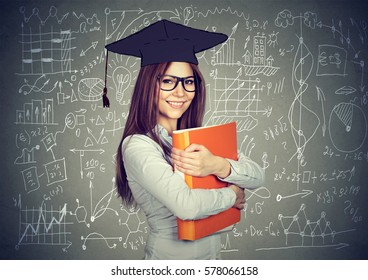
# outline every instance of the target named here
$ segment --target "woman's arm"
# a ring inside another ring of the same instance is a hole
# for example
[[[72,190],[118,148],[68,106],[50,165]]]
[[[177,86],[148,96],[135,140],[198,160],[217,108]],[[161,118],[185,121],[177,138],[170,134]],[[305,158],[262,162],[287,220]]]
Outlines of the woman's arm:
[[[191,176],[204,177],[210,175],[214,175],[220,178],[228,177],[231,171],[231,167],[230,162],[223,158],[213,155],[205,146],[196,144],[192,144],[183,151],[175,148],[172,149],[172,157],[175,167],[181,172]]]
[[[148,137],[141,135],[135,135],[124,140],[122,149],[124,165],[125,167],[129,184],[134,183],[143,188],[164,205],[176,216],[182,219],[198,219],[219,213],[234,206],[242,207],[240,201],[244,200],[241,192],[231,188],[211,189],[190,189],[180,175],[173,171],[172,166],[165,160],[161,147]]]
[[[178,170],[186,174],[194,176],[206,176],[210,174],[216,175],[219,179],[239,186],[243,188],[253,189],[261,186],[264,184],[265,174],[264,170],[256,163],[241,153],[239,153],[237,161],[223,158],[213,155],[207,148],[201,145],[193,144],[183,151],[178,149],[172,148],[172,154],[173,162]]]

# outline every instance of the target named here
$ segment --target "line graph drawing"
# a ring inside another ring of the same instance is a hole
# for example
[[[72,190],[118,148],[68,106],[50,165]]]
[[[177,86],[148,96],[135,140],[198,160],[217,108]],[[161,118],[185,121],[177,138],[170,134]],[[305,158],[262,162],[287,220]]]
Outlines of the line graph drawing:
[[[46,74],[43,74],[34,81],[32,85],[28,79],[24,79],[24,84],[19,88],[18,92],[24,94],[22,95],[27,95],[33,92],[36,93],[51,94],[53,90],[57,87],[59,83],[55,81],[54,85],[50,84],[50,79],[48,79],[42,83],[42,80],[46,79]]]
[[[14,164],[25,164],[36,163],[34,154],[35,150],[39,150],[41,146],[37,145],[36,146],[31,148],[31,149],[26,148],[22,149],[22,151],[21,155],[16,158],[14,162]]]
[[[236,78],[219,77],[215,76],[215,86],[213,90],[215,92],[214,107],[211,115],[209,118],[209,123],[214,124],[220,124],[232,121],[237,121],[237,131],[240,132],[253,130],[258,124],[258,120],[253,116],[259,114],[266,114],[270,111],[267,109],[259,109],[261,87],[259,79],[251,79],[245,80],[240,78],[243,69],[239,68],[238,75]]]
[[[19,240],[16,246],[17,250],[22,245],[39,245],[62,246],[70,246],[71,244],[67,237],[72,233],[68,231],[68,226],[73,223],[67,221],[66,217],[67,213],[67,203],[55,210],[52,204],[48,210],[46,204],[42,203],[38,208],[31,208],[19,209]]]
[[[47,22],[53,18],[55,18],[58,24],[64,23],[62,22],[65,20],[66,20],[69,14],[69,12],[68,12],[61,16],[61,19],[57,14],[58,10],[57,9],[55,6],[51,6],[49,10],[49,13],[45,19],[42,19],[40,15],[40,12],[38,8],[34,8],[33,7],[32,12],[27,18],[26,14],[26,10],[27,10],[25,6],[21,6],[19,10],[20,13],[23,14],[23,19],[25,23],[28,23],[32,18],[36,18],[38,22],[42,25],[45,25]]]
[[[247,21],[249,20],[249,15],[245,16],[244,12],[240,12],[236,10],[229,6],[225,9],[221,9],[217,7],[214,7],[213,10],[208,9],[207,11],[202,12],[198,12],[198,18],[201,17],[206,18],[210,16],[211,15],[220,14],[220,15],[224,13],[224,14],[228,13],[232,16],[235,16],[244,20]]]
[[[278,218],[282,226],[285,237],[285,245],[288,247],[336,247],[336,249],[341,249],[342,247],[349,246],[348,244],[335,243],[335,237],[339,234],[356,230],[352,229],[338,232],[332,228],[331,222],[327,220],[327,215],[325,212],[321,212],[320,216],[317,220],[313,221],[310,220],[306,212],[306,205],[302,204],[298,211],[295,215],[287,216],[280,214]]]

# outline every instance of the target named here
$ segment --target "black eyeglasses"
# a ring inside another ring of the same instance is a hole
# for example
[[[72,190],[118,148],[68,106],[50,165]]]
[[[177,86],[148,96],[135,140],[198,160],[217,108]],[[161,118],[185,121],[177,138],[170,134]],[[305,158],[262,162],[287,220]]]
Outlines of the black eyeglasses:
[[[164,91],[169,91],[174,90],[177,86],[179,82],[181,82],[184,89],[188,92],[194,92],[196,88],[196,82],[194,76],[183,77],[179,77],[171,75],[165,75],[161,76],[158,76],[158,80],[160,85],[160,89]]]

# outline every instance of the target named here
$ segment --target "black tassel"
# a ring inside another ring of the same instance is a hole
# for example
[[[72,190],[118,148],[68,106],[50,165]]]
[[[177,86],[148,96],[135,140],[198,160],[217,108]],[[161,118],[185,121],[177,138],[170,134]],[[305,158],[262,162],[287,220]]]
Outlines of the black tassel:
[[[103,107],[108,107],[109,109],[110,105],[110,102],[107,96],[107,88],[105,87],[103,91]]]
[[[107,74],[108,58],[108,51],[107,51],[105,59],[106,60],[105,63],[105,86],[103,90],[103,107],[107,107],[109,108],[110,106],[110,102],[107,96]]]

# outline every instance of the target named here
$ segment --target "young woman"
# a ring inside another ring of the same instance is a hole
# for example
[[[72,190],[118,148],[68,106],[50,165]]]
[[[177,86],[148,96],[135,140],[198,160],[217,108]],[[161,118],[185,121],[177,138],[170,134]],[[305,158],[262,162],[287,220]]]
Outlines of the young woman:
[[[174,130],[201,126],[205,107],[205,83],[199,70],[192,58],[175,61],[170,55],[161,59],[156,63],[142,63],[131,100],[129,115],[117,154],[117,186],[119,194],[126,205],[138,204],[145,213],[150,229],[145,248],[145,259],[219,259],[221,246],[219,233],[193,241],[180,241],[177,236],[177,217],[184,219],[200,219],[220,212],[232,207],[243,208],[245,203],[244,188],[255,188],[262,185],[264,180],[264,170],[257,164],[240,153],[237,161],[215,156],[202,145],[192,144],[184,151],[173,149],[171,135]],[[174,172],[174,164],[178,170],[190,175],[201,176],[212,174],[231,184],[228,188],[216,189],[190,189],[181,176]],[[166,21],[165,36],[171,33]]]

